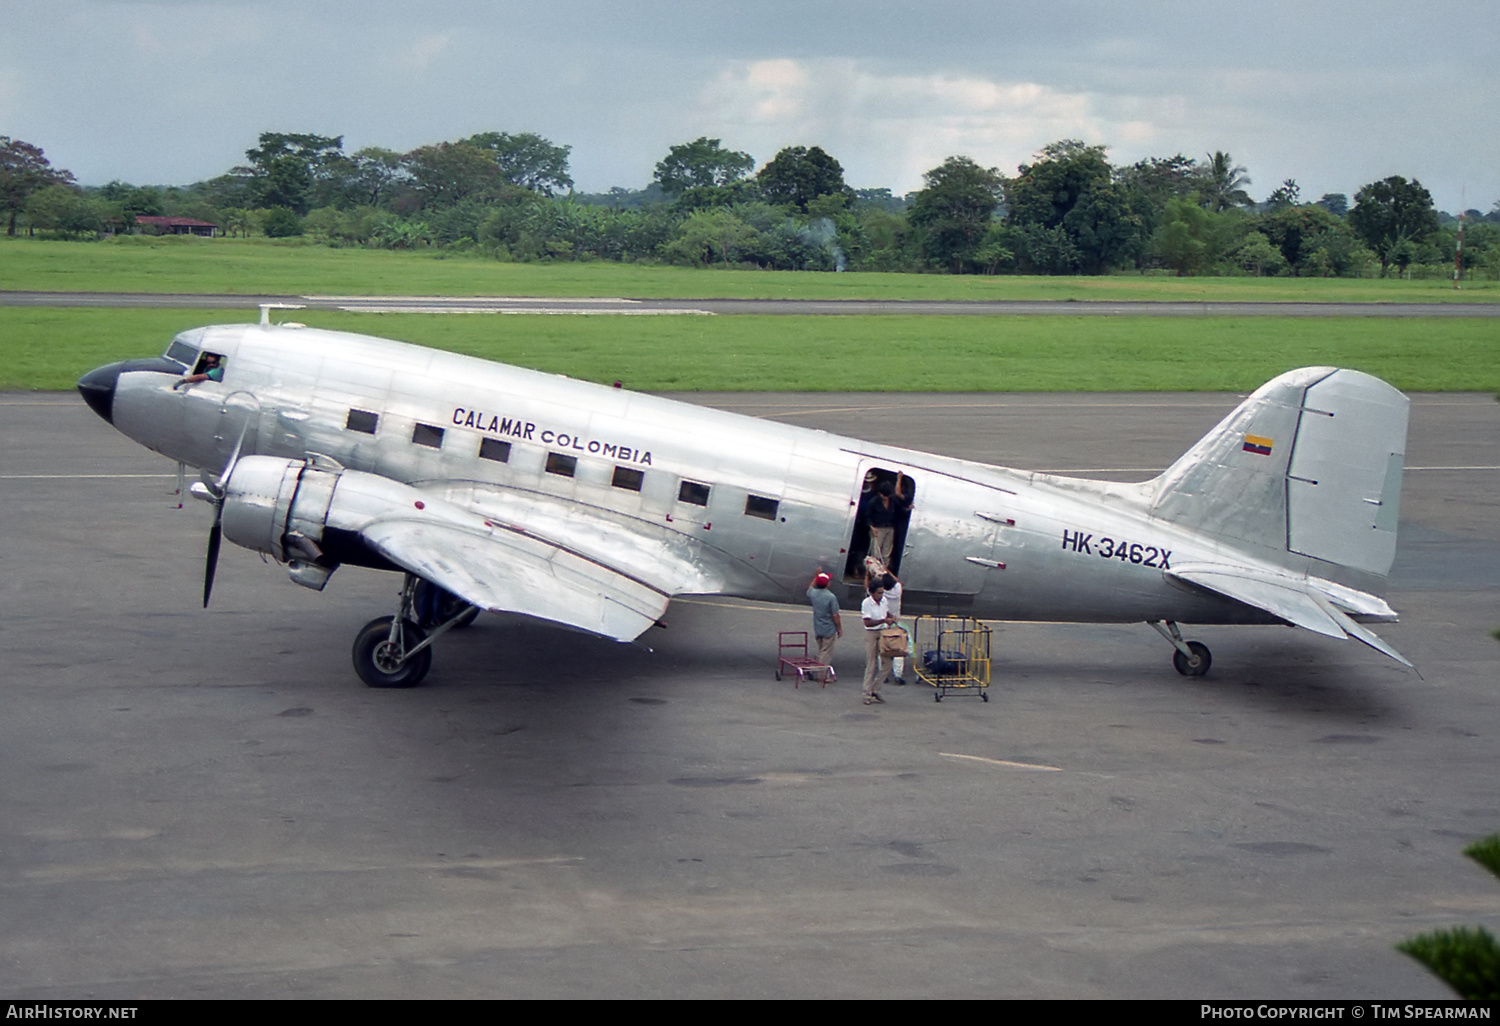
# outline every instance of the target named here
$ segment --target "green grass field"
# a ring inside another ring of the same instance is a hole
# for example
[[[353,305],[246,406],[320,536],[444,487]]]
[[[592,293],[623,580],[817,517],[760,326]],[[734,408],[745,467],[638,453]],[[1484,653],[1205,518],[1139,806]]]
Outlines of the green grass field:
[[[266,294],[478,295],[576,297],[971,300],[1116,300],[1383,302],[1500,302],[1500,282],[1469,283],[1455,291],[1449,282],[1352,279],[1226,278],[1178,278],[1167,276],[1043,277],[705,270],[608,263],[517,264],[431,251],[409,252],[347,249],[265,240],[136,237],[90,243],[0,238],[0,290]]]
[[[306,310],[290,314],[312,325],[394,338],[600,382],[619,380],[639,390],[949,391],[1247,391],[1290,367],[1324,363],[1366,370],[1408,391],[1500,390],[1500,327],[1491,319],[1355,318],[846,316],[834,317],[758,316],[692,317],[364,314]],[[176,331],[208,323],[252,321],[255,314],[193,310],[128,310],[0,308],[0,389],[68,389],[88,369],[114,360],[159,354]]]

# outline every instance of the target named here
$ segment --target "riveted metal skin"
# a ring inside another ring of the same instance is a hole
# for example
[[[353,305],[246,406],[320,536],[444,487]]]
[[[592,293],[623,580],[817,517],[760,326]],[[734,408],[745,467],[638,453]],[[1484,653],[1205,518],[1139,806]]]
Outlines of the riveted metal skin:
[[[123,433],[159,453],[217,475],[230,468],[224,505],[224,536],[292,566],[294,579],[317,588],[342,561],[398,569],[426,578],[481,608],[521,612],[628,641],[652,625],[676,595],[719,595],[801,604],[811,574],[826,568],[854,599],[851,552],[866,543],[860,514],[867,477],[902,480],[914,503],[892,559],[905,585],[905,610],[1001,619],[1091,622],[1290,623],[1337,637],[1353,636],[1400,659],[1359,623],[1395,618],[1380,595],[1393,552],[1408,401],[1388,384],[1355,371],[1311,367],[1289,372],[1262,387],[1161,476],[1135,485],[1068,478],[963,461],[770,422],[383,339],[294,326],[228,325],[183,332],[168,351],[185,374],[199,352],[221,356],[224,380],[185,384],[159,365],[116,364],[89,373],[78,386],[91,407]]]

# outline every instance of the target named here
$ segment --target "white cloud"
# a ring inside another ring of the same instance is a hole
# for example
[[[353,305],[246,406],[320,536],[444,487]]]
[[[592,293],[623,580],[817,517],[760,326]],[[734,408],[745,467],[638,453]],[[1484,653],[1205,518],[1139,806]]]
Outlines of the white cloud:
[[[153,31],[145,25],[139,23],[132,26],[131,33],[134,39],[136,53],[152,59],[163,51],[163,45]]]
[[[0,122],[8,124],[17,117],[22,107],[25,79],[18,69],[10,68],[0,68]]]
[[[452,33],[428,34],[411,42],[398,57],[398,63],[409,70],[419,73],[425,72],[436,59],[449,49],[453,41]]]
[[[223,53],[244,53],[266,42],[272,30],[271,18],[265,12],[217,6],[189,6],[166,11],[147,5],[124,5],[92,10],[84,28],[97,44],[113,37],[125,37],[133,41],[133,56],[141,62],[202,65],[221,58]]]
[[[776,60],[733,62],[725,67],[700,91],[698,116],[737,146],[749,146],[763,162],[784,145],[820,145],[846,163],[846,178],[856,184],[890,183],[899,193],[920,187],[922,174],[950,155],[961,153],[1009,172],[1047,143],[1062,138],[1081,138],[1091,142],[1150,142],[1162,132],[1160,126],[1140,116],[1145,104],[1122,104],[1117,96],[1104,103],[1092,93],[1065,90],[1034,82],[996,80],[963,74],[886,74],[850,59]],[[1114,117],[1105,107],[1129,113]]]
[[[185,182],[221,173],[266,129],[345,134],[347,145],[405,148],[487,130],[536,131],[572,148],[573,174],[583,189],[643,185],[669,146],[705,134],[765,161],[787,145],[820,145],[840,160],[852,185],[920,188],[922,173],[956,152],[1011,173],[1047,142],[1071,137],[1109,146],[1112,162],[1223,149],[1251,168],[1257,197],[1286,177],[1297,177],[1305,195],[1345,191],[1390,174],[1419,177],[1446,210],[1464,201],[1487,209],[1500,193],[1500,140],[1489,100],[1500,88],[1500,20],[1494,0],[1445,0],[1445,20],[1406,0],[1266,0],[1250,19],[1230,0],[1103,6],[1095,0],[886,0],[850,18],[854,4],[745,0],[730,12],[684,0],[560,0],[546,7],[517,0],[49,0],[0,0],[0,132],[32,142],[85,181]]]

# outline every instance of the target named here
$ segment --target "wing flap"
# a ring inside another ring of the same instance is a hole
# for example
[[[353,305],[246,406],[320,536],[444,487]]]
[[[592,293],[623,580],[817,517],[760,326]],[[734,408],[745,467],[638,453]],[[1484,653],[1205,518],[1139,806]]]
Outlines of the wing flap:
[[[451,482],[442,489],[443,500],[462,508],[484,511],[489,522],[544,539],[563,548],[602,561],[622,573],[670,594],[712,593],[753,588],[763,582],[748,576],[746,568],[726,559],[693,558],[693,550],[680,534],[668,530],[646,518],[624,522],[599,515],[601,511],[578,502],[471,482]],[[707,552],[709,533],[699,530],[695,542]]]
[[[663,582],[632,571],[630,560],[612,561],[605,546],[591,551],[484,516],[409,485],[366,472],[344,470],[328,504],[325,527],[356,533],[368,547],[390,562],[436,584],[472,604],[490,610],[524,614],[623,641],[633,640],[662,617],[671,597]],[[669,554],[663,550],[661,563],[667,563]]]
[[[529,535],[510,531],[478,532],[444,522],[389,519],[367,525],[361,532],[366,542],[389,560],[486,610],[519,613],[555,622],[622,641],[632,641],[661,618],[670,600],[666,594],[598,562]]]
[[[1329,596],[1318,590],[1315,584],[1317,580],[1250,568],[1223,564],[1183,564],[1165,572],[1168,576],[1193,584],[1270,613],[1296,626],[1330,637],[1341,639],[1352,637],[1407,666],[1413,666],[1400,653],[1367,628],[1355,622],[1334,603],[1353,606],[1359,611],[1391,611],[1382,599],[1336,585],[1337,593]]]

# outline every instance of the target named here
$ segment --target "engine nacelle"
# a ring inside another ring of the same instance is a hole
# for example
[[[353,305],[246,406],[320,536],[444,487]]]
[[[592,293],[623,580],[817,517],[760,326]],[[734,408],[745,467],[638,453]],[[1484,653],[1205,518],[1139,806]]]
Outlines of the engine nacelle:
[[[321,590],[338,563],[325,558],[321,547],[328,513],[342,470],[321,469],[312,462],[263,456],[247,456],[236,462],[225,486],[222,516],[223,535],[233,543],[266,554],[287,565],[293,581],[315,590]]]

